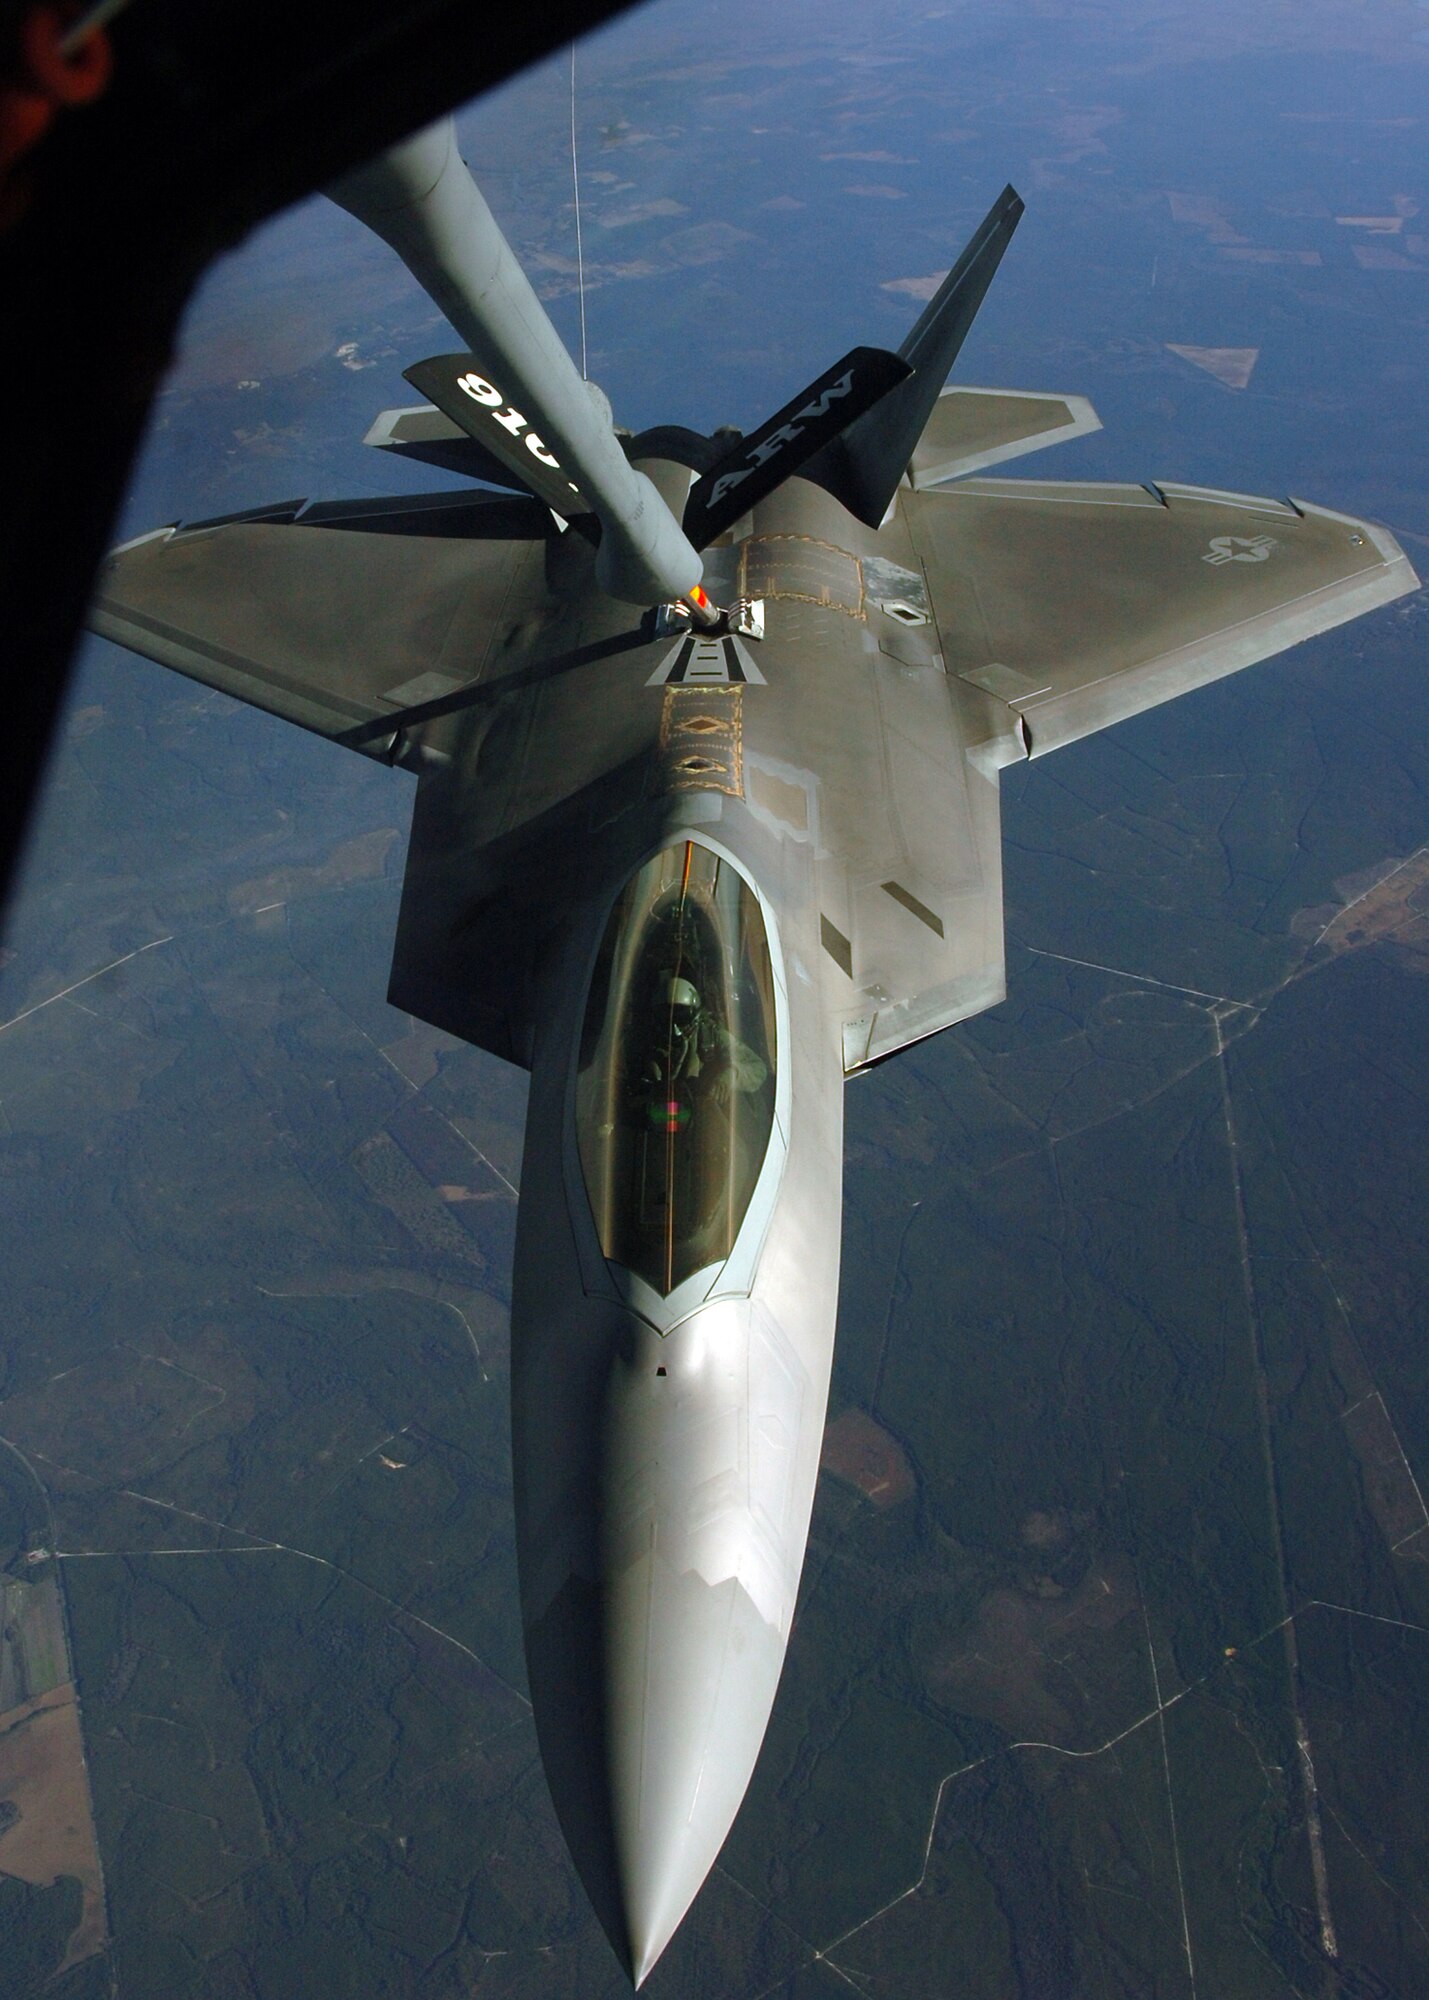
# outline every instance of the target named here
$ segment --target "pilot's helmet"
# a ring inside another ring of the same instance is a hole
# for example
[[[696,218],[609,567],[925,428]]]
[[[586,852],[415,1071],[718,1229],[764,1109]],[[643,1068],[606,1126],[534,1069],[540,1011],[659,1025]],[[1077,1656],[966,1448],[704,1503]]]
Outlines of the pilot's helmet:
[[[693,1024],[699,1014],[699,997],[697,989],[688,979],[678,975],[670,975],[657,983],[656,1004],[660,1014],[669,1018],[677,1030],[686,1030]]]

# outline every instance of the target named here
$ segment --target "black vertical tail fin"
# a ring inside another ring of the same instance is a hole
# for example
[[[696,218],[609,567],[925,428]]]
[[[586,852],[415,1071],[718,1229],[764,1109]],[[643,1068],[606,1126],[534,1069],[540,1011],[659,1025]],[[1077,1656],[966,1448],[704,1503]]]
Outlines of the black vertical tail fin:
[[[878,402],[912,377],[912,363],[882,350],[858,346],[751,434],[741,438],[706,471],[688,495],[683,518],[684,532],[698,550],[703,548],[822,450],[824,444],[858,422]]]
[[[877,527],[883,519],[1025,206],[1011,186],[1004,190],[898,351],[915,372],[802,466],[800,476],[822,486],[868,526]]]

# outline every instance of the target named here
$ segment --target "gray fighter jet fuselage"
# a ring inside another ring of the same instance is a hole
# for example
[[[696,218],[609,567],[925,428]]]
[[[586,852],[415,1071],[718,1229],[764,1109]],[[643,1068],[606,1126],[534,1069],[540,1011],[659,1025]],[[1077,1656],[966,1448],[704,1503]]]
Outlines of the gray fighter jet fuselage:
[[[115,554],[92,616],[99,632],[341,742],[416,770],[419,779],[390,989],[392,1003],[531,1071],[512,1305],[512,1411],[517,1541],[527,1661],[544,1766],[573,1858],[610,1939],[637,1984],[663,1950],[715,1861],[754,1770],[789,1642],[819,1463],[837,1314],[844,1078],[1004,996],[998,772],[1400,595],[1416,578],[1385,531],[1314,507],[1169,486],[1091,486],[968,476],[1097,424],[1081,398],[943,387],[1021,205],[1005,194],[896,358],[859,349],[744,441],[659,429],[614,450],[607,415],[511,317],[512,281],[493,250],[479,284],[433,280],[432,265],[462,265],[467,191],[429,228],[421,204],[451,163],[445,140],[342,193],[422,274],[473,348],[410,371],[434,403],[384,415],[371,441],[504,483],[512,491],[285,509],[149,536]]]

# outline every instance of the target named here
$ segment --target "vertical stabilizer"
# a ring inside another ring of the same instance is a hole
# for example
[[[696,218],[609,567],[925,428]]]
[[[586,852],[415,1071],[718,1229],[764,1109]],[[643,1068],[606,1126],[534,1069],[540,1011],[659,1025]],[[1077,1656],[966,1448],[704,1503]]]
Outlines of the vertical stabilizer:
[[[803,467],[801,476],[824,487],[859,519],[875,529],[882,522],[1025,206],[1010,185],[999,197],[898,352],[915,372]]]

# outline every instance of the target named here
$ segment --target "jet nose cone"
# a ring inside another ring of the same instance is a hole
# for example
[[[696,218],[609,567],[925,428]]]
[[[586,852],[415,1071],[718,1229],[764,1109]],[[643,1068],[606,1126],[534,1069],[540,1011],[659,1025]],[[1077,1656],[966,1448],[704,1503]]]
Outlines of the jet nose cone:
[[[741,1803],[762,1743],[782,1664],[783,1642],[733,1577],[713,1587],[693,1572],[677,1572],[653,1549],[608,1585],[606,1748],[615,1865],[634,1981],[638,1987],[666,1947],[712,1867]]]
[[[528,1671],[543,1763],[569,1848],[603,1928],[636,1984],[648,1975],[693,1901],[731,1828],[755,1765],[774,1700],[794,1607],[823,1415],[796,1355],[777,1327],[749,1300],[711,1301],[664,1337],[634,1318],[603,1323],[601,1339],[569,1350],[584,1370],[546,1371],[544,1402],[533,1393],[517,1403],[518,1522]]]

